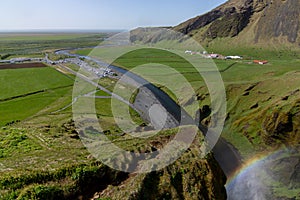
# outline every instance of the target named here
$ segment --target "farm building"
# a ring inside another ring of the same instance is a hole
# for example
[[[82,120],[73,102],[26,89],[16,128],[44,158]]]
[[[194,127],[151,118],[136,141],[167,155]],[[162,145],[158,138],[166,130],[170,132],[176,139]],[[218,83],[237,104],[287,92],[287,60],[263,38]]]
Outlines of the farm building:
[[[263,65],[268,63],[268,61],[266,60],[254,60],[253,63]]]
[[[225,59],[242,59],[242,57],[240,56],[226,56]]]

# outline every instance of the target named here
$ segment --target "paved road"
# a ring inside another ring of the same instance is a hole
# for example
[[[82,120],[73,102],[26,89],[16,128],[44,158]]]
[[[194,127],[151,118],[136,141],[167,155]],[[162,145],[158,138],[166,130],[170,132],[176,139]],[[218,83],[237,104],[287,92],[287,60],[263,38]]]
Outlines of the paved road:
[[[101,90],[107,93],[108,94],[109,94],[114,98],[115,98],[131,107],[131,108],[135,109],[134,108],[133,104],[132,104],[124,99],[120,96],[114,93],[113,93],[100,85],[92,80],[88,77],[73,70],[68,67],[65,66],[61,64],[58,65],[58,66],[64,69],[77,76],[77,78],[79,78],[87,82],[96,87],[96,88]]]
[[[112,66],[102,61],[92,58],[85,56],[86,59],[91,60],[97,63],[101,66],[104,66],[113,70],[118,73],[120,73],[126,77],[121,79],[128,84],[134,85],[134,86],[139,88],[139,92],[133,105],[126,101],[124,102],[131,107],[141,114],[142,118],[147,121],[152,123],[155,128],[172,128],[176,127],[180,124],[196,124],[195,121],[190,115],[175,102],[164,92],[146,80],[141,77],[126,70],[115,66]],[[242,164],[242,158],[237,150],[223,138],[219,138],[218,142],[216,144],[213,149],[214,154],[215,158],[227,176],[228,177],[238,169]],[[204,135],[208,134],[211,135],[216,135],[213,132],[207,133],[207,128],[200,123],[197,124]],[[154,106],[159,106],[155,108],[161,112],[157,113],[156,111],[155,116],[156,120],[151,120],[151,109]],[[75,54],[68,54],[68,51],[64,51],[63,53],[72,56],[83,57]],[[89,82],[91,81],[87,79],[82,75],[79,76]],[[166,121],[166,124],[161,124],[161,121]],[[109,94],[115,95],[110,92],[108,91]],[[104,88],[96,86],[100,89]],[[92,82],[92,85],[97,83]],[[105,91],[107,91],[104,87]]]
[[[112,66],[102,61],[86,56],[84,58],[95,62],[99,65],[103,67],[109,68],[122,75],[125,75],[125,78],[122,78],[125,82],[139,88],[139,93],[137,94],[135,102],[132,104],[122,98],[118,95],[111,92],[93,81],[88,77],[60,64],[58,65],[61,67],[98,88],[111,95],[115,98],[125,103],[140,113],[143,119],[153,124],[151,125],[158,129],[165,128],[172,128],[176,127],[180,124],[196,124],[194,119],[165,93],[161,90],[141,77],[126,70],[115,66]],[[223,138],[220,138],[213,149],[215,158],[227,176],[228,177],[238,169],[242,164],[242,158],[237,150]],[[198,126],[204,135],[216,135],[212,132],[207,133],[207,128],[201,124],[197,123]],[[60,54],[64,54],[70,56],[74,56],[81,59],[83,56],[68,53],[70,52],[65,50],[63,51],[59,51]],[[155,114],[155,120],[151,120],[151,115]],[[166,121],[166,123],[162,125],[161,121]],[[156,109],[151,109],[154,105]],[[158,111],[154,113],[153,110]]]
[[[100,71],[103,73],[103,66],[105,69],[109,68],[116,71],[117,73],[126,74],[126,79],[127,84],[131,84],[140,87],[138,95],[136,97],[136,101],[132,104],[118,95],[113,93],[95,82],[91,78],[77,72],[67,67],[62,64],[65,60],[55,62],[50,60],[47,55],[42,59],[29,58],[29,59],[52,64],[56,64],[65,70],[75,75],[79,78],[91,84],[97,88],[111,95],[111,97],[104,97],[109,98],[113,97],[126,104],[135,110],[141,115],[143,119],[151,123],[154,127],[159,129],[164,128],[172,128],[176,127],[180,124],[195,124],[195,120],[169,97],[169,96],[158,88],[141,77],[137,76],[137,75],[115,66],[112,66],[102,61],[92,58],[75,54],[71,54],[66,50],[57,51],[57,53],[79,58],[84,58],[95,62],[101,67],[99,72],[95,74],[95,77],[99,78]],[[227,176],[236,171],[242,164],[242,159],[238,151],[224,139],[220,138],[215,146],[213,150],[215,158]],[[207,128],[200,124],[198,126],[204,135],[209,134],[214,135],[214,133],[207,133]],[[94,67],[92,71],[89,67],[87,70],[96,73]],[[155,115],[155,120],[151,120],[151,116]],[[162,122],[167,121],[163,125]],[[95,97],[98,98],[105,98],[103,97]],[[155,109],[150,109],[154,107],[155,105]],[[75,97],[74,101],[76,101]]]

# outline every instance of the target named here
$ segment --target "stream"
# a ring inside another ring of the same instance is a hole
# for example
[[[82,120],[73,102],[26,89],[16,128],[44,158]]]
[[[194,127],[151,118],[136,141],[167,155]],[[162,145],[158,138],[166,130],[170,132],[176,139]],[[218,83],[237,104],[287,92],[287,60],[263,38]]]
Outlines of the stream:
[[[173,118],[172,119],[177,121],[177,123],[170,122],[170,124],[166,123],[165,127],[169,128],[174,127],[174,124],[191,124],[195,124],[195,120],[183,109],[171,98],[163,91],[158,88],[154,85],[143,78],[137,75],[122,68],[116,66],[110,65],[105,62],[88,56],[84,56],[70,53],[71,50],[60,50],[55,53],[61,54],[73,57],[82,58],[92,61],[96,63],[101,66],[108,68],[116,72],[124,75],[132,81],[132,80],[139,85],[141,85],[151,92],[150,94],[148,91],[148,95],[151,94],[153,98],[160,102],[160,103],[167,111]],[[219,138],[218,142],[216,144],[213,149],[214,156],[220,166],[224,172],[227,177],[229,177],[236,172],[236,170],[240,168],[242,164],[242,158],[237,150],[229,143],[223,138]],[[198,126],[201,131],[206,135],[207,128],[200,123],[199,122]],[[142,106],[138,109],[144,108],[144,112],[148,112],[149,106]],[[77,49],[72,49],[73,50]]]

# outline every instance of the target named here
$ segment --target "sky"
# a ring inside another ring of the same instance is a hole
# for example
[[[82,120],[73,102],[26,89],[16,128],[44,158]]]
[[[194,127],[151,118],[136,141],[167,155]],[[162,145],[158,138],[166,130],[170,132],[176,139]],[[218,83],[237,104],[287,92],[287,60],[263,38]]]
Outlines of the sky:
[[[186,20],[204,13],[227,1],[225,0],[138,0],[7,0],[1,1],[0,22],[0,31],[11,30],[31,30],[72,29],[99,30],[108,29],[129,30],[137,27],[158,26],[171,26],[176,25]]]

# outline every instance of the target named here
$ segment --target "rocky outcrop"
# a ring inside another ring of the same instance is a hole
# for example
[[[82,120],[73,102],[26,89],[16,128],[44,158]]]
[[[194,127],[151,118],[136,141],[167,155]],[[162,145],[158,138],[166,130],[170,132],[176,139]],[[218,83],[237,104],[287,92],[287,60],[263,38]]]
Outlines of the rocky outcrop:
[[[118,186],[111,185],[103,191],[95,194],[95,199],[101,197],[101,198],[122,199],[147,199],[151,200],[158,199],[220,199],[218,200],[226,199],[226,194],[225,187],[226,179],[224,174],[219,166],[211,154],[207,155],[204,159],[199,157],[201,153],[198,146],[195,142],[181,158],[171,165],[161,170],[152,172],[145,174],[131,174],[128,179]]]
[[[208,30],[202,35],[203,39],[207,37],[213,39],[219,37],[232,37],[236,36],[240,32],[247,26],[253,13],[253,10],[251,6],[247,5],[247,6],[242,8],[230,7],[216,9],[203,15],[196,17],[181,24],[174,28],[174,30],[186,34],[193,36],[192,32],[198,29],[205,28],[203,27],[208,26]]]
[[[204,36],[210,38],[214,39],[218,37],[233,37],[238,35],[248,24],[250,20],[251,14],[252,16],[253,11],[250,6],[239,12],[233,7],[234,8],[227,9],[222,18],[218,20],[214,21],[208,29]]]
[[[224,13],[219,10],[213,10],[215,11],[208,12],[208,13],[191,19],[175,27],[174,26],[174,30],[181,32],[184,34],[188,34],[193,30],[202,28],[207,25],[219,18],[225,15],[224,14]]]
[[[297,140],[299,143],[299,132],[300,120],[299,122],[300,116],[300,102],[296,101],[294,104],[291,108],[286,111],[281,111],[276,109],[270,114],[265,117],[262,124],[262,127],[264,131],[263,138],[266,144],[271,144],[275,143],[279,141],[285,143],[291,143],[294,145],[298,145]]]

